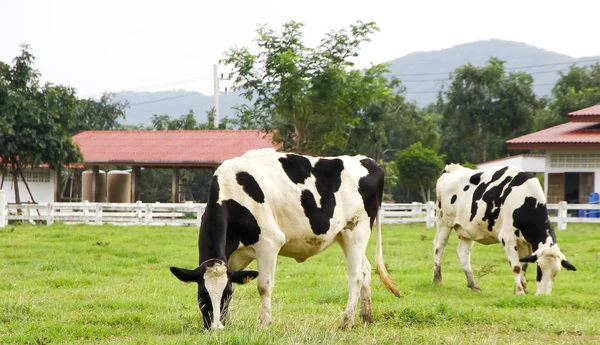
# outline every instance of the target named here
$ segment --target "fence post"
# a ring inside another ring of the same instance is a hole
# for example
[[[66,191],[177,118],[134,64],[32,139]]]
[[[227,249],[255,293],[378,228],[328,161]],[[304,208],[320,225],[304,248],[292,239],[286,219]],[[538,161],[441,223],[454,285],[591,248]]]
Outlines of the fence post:
[[[89,223],[88,218],[89,214],[88,209],[88,204],[89,204],[88,200],[84,200],[83,203],[83,210],[84,220],[84,224],[88,224]]]
[[[47,205],[47,225],[52,225],[54,221],[54,204],[51,202],[50,201]]]
[[[558,205],[558,231],[562,231],[566,230],[567,226],[567,202],[565,201],[560,201]]]
[[[137,223],[141,225],[142,223],[143,207],[144,207],[141,201],[139,200],[137,201],[136,202],[136,216],[138,221]]]
[[[4,191],[0,189],[0,228],[4,228],[7,224],[7,218],[6,205]]]
[[[435,216],[435,203],[429,200],[426,204],[426,228],[431,228],[435,226],[436,217]]]
[[[100,203],[96,203],[95,212],[96,212],[95,223],[99,225],[101,225],[103,224],[102,217],[103,210],[102,208],[102,204]]]
[[[152,223],[152,209],[151,204],[146,204],[146,210],[145,219],[145,223],[149,225],[150,224]]]

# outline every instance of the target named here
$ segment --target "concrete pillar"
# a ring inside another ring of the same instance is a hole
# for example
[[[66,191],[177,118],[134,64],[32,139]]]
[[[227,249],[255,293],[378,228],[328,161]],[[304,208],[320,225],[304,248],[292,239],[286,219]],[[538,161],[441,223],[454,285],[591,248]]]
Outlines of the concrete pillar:
[[[178,203],[180,199],[179,196],[179,188],[180,172],[180,168],[178,167],[173,167],[172,180],[172,202],[174,203]]]

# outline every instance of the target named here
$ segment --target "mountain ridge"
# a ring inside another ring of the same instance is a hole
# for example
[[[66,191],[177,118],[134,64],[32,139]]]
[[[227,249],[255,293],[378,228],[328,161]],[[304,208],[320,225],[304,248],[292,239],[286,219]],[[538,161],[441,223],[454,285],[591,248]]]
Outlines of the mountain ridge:
[[[431,102],[435,102],[439,90],[445,85],[454,69],[468,63],[481,67],[493,56],[505,61],[505,68],[509,71],[523,71],[531,74],[534,79],[534,92],[539,96],[549,95],[553,86],[559,78],[559,71],[568,71],[570,65],[584,66],[600,62],[600,56],[589,56],[577,58],[554,52],[522,42],[494,39],[464,43],[438,50],[413,52],[387,62],[390,63],[388,76],[397,76],[406,88],[405,96],[410,101],[414,101],[420,106],[424,106]],[[164,114],[174,117],[179,117],[192,109],[199,123],[206,123],[206,112],[214,106],[213,96],[185,90],[164,90],[166,91],[146,92],[126,91],[114,93],[116,100],[130,102],[130,108],[126,111],[127,117],[122,123],[132,125],[149,124],[153,114]],[[219,94],[220,118],[235,116],[232,106],[250,103],[236,93]]]

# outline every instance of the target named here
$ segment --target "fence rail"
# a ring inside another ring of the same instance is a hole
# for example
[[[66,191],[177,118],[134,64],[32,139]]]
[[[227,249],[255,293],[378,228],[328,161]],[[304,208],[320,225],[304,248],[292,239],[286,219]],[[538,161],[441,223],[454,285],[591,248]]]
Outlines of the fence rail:
[[[50,225],[56,222],[62,222],[68,224],[83,224],[154,225],[199,226],[206,204],[189,202],[185,203],[90,203],[86,201],[79,203],[69,203],[65,202],[30,204],[5,204],[2,191],[0,191],[0,227],[6,226],[9,221],[26,221],[34,224],[38,222]],[[381,222],[387,224],[398,224],[419,222],[425,224],[428,229],[434,227],[436,222],[435,213],[435,205],[432,201],[425,203],[382,203]],[[600,204],[568,204],[564,202],[547,205],[551,221],[557,223],[558,230],[566,230],[568,223],[600,223]]]

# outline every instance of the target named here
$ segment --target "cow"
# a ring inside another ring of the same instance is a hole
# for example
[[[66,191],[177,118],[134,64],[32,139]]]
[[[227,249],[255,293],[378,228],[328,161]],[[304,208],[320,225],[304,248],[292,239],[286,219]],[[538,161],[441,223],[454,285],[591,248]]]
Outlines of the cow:
[[[456,164],[448,164],[436,182],[437,210],[437,230],[433,244],[434,266],[434,282],[439,284],[442,280],[441,267],[443,254],[451,231],[455,230],[459,239],[457,254],[464,270],[469,288],[474,291],[480,290],[474,279],[470,263],[470,252],[475,241],[485,245],[502,243],[514,277],[514,294],[523,295],[527,293],[525,276],[528,263],[537,262],[537,275],[536,294],[551,294],[555,277],[562,267],[575,271],[576,269],[566,258],[559,248],[554,230],[548,217],[545,195],[538,179],[533,175],[513,166],[505,166],[499,169],[475,170]]]
[[[198,284],[198,304],[203,317],[205,330],[223,329],[233,290],[233,284],[244,284],[257,277],[257,286],[261,301],[259,312],[259,325],[266,326],[272,323],[271,298],[274,285],[277,256],[292,257],[299,263],[323,251],[335,242],[341,244],[347,263],[348,299],[341,328],[353,327],[356,306],[360,295],[360,315],[363,323],[372,323],[370,290],[371,266],[366,256],[366,249],[374,222],[377,229],[376,254],[377,273],[388,290],[401,298],[395,283],[389,275],[383,261],[379,215],[383,191],[384,173],[375,160],[363,156],[316,157],[275,151],[271,148],[250,151],[239,157],[224,161],[215,172],[210,183],[208,200],[201,221],[198,240],[199,266],[193,270],[171,267],[171,272],[183,282],[194,282]],[[257,271],[244,270],[253,260],[257,261]]]

